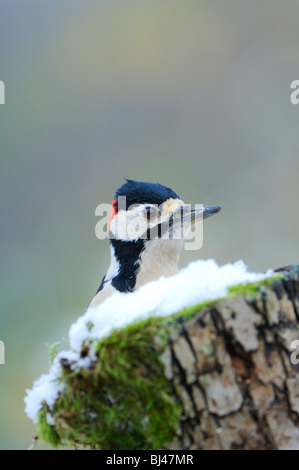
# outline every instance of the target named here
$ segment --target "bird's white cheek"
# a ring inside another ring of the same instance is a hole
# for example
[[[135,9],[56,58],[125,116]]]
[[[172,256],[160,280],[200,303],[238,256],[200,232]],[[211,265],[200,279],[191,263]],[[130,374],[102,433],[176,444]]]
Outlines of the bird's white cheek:
[[[126,233],[126,226],[125,217],[120,213],[118,213],[111,222],[109,236],[109,238],[114,239],[116,239],[127,240]]]
[[[125,213],[120,213],[115,217],[111,223],[110,230],[110,238],[121,239],[119,240],[130,241],[135,240],[141,238],[145,238],[147,229],[147,223],[143,217],[136,215],[130,214],[123,212]]]
[[[143,217],[133,217],[132,219],[128,221],[127,228],[127,235],[129,239],[133,240],[141,238],[146,238],[146,234],[148,226],[146,221],[145,221]]]

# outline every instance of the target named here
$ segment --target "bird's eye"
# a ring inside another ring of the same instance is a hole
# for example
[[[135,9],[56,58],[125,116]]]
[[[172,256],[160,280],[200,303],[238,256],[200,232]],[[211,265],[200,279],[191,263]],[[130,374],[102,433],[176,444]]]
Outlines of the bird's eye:
[[[154,206],[147,206],[144,211],[145,213],[145,215],[148,220],[153,218],[153,217],[157,216],[158,212],[158,209]]]

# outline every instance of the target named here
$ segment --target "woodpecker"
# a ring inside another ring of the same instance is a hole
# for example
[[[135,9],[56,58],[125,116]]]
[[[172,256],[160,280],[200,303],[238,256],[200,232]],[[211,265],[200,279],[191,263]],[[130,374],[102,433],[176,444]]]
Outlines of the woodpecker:
[[[197,221],[211,216],[220,211],[221,207],[217,206],[202,206],[198,207],[185,204],[181,198],[171,189],[157,183],[135,181],[126,179],[124,184],[116,191],[115,196],[111,204],[111,213],[108,225],[111,254],[111,261],[110,266],[89,306],[95,307],[113,293],[118,291],[123,293],[132,292],[147,282],[158,279],[162,276],[167,277],[173,275],[179,271],[178,262],[188,232]]]

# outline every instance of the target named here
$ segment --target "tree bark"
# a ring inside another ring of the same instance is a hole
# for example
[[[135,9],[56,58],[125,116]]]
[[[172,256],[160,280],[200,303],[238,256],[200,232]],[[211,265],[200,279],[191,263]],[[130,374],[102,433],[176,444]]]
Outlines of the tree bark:
[[[275,281],[272,288],[261,287],[252,300],[241,297],[226,299],[198,311],[190,320],[182,322],[180,331],[172,327],[168,343],[161,356],[164,366],[165,375],[172,385],[173,393],[182,405],[183,410],[176,436],[170,444],[163,446],[164,449],[299,449],[299,353],[295,353],[299,346],[299,266],[283,268],[284,279]]]
[[[110,336],[99,341],[96,347],[96,353],[88,367],[77,367],[70,355],[60,360],[63,372],[59,379],[65,385],[52,407],[45,402],[39,414],[39,437],[55,446],[63,445],[70,446],[82,445],[95,449],[137,449],[195,450],[212,449],[299,449],[299,265],[281,269],[281,278],[238,289],[227,298],[204,307],[166,318],[153,317],[147,320],[113,332]],[[81,358],[87,357],[91,346],[88,341],[82,345]]]

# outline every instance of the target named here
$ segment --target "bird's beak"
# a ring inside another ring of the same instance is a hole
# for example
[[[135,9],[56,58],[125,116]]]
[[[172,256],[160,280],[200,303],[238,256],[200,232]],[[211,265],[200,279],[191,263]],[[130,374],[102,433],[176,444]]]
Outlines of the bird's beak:
[[[188,221],[192,224],[196,223],[196,222],[207,218],[217,213],[221,210],[221,206],[205,206],[201,205],[191,206],[186,205],[181,208],[181,211],[183,215],[182,220],[185,221],[183,222]]]
[[[207,218],[217,213],[221,210],[221,207],[219,206],[204,206],[203,209],[203,219]]]
[[[175,209],[171,216],[162,222],[152,228],[146,232],[146,238],[166,238],[170,236],[174,238],[175,231],[177,236],[181,234],[182,229],[188,231],[195,223],[200,221],[215,214],[220,211],[221,207],[217,206],[204,206],[200,204],[194,206],[186,204],[184,204]]]

